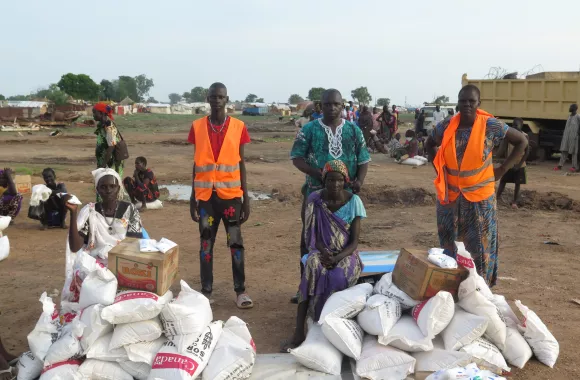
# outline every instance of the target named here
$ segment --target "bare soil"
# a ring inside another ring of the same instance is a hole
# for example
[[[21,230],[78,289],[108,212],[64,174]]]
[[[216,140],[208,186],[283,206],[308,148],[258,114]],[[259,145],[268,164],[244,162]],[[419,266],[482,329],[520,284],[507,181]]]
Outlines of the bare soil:
[[[499,206],[500,238],[500,281],[494,291],[512,300],[518,299],[537,313],[560,342],[560,359],[553,370],[532,359],[524,370],[513,370],[513,379],[571,379],[580,377],[580,368],[577,351],[580,347],[580,307],[570,301],[580,298],[579,273],[580,196],[578,189],[580,178],[552,172],[550,163],[528,167],[528,183],[522,196],[522,207],[515,211],[510,208],[511,190],[507,189]],[[249,188],[253,190],[274,194],[273,200],[253,202],[251,218],[243,229],[246,252],[247,289],[255,303],[255,309],[242,311],[235,307],[230,261],[224,233],[219,235],[215,253],[215,318],[225,319],[234,314],[248,322],[260,353],[277,353],[279,342],[292,334],[296,308],[288,302],[296,290],[299,279],[300,189],[305,177],[295,169],[288,158],[293,128],[274,119],[248,123],[250,132],[255,142],[246,148]],[[0,325],[2,341],[10,351],[19,353],[28,348],[26,338],[42,312],[38,299],[43,291],[53,292],[62,288],[64,279],[64,258],[66,230],[41,231],[39,224],[26,218],[28,203],[27,199],[15,224],[6,230],[12,248],[10,257],[1,263]],[[398,165],[379,155],[374,155],[362,195],[369,215],[363,224],[360,248],[375,249],[396,249],[402,247],[426,249],[438,244],[432,181],[434,174],[431,167],[412,168]],[[95,167],[93,129],[85,128],[80,131],[66,131],[64,136],[49,138],[45,132],[20,137],[10,133],[0,135],[1,167],[26,168],[38,174],[44,166],[54,166],[61,181],[84,202],[94,200],[90,171]],[[162,184],[191,183],[192,148],[185,143],[190,122],[182,118],[166,133],[157,117],[155,133],[140,131],[135,122],[122,129],[132,156],[145,156]],[[195,287],[199,288],[199,241],[197,225],[191,221],[187,203],[167,201],[163,210],[143,212],[143,224],[154,238],[168,237],[181,246],[180,276]],[[127,161],[126,174],[132,173],[132,164]],[[41,183],[41,178],[36,174],[32,184]],[[546,240],[559,245],[546,245]]]

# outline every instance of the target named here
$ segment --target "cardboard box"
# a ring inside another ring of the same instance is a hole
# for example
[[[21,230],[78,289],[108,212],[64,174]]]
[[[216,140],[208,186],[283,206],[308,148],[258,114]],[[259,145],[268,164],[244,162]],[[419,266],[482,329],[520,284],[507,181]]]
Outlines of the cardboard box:
[[[402,248],[393,272],[393,283],[412,298],[418,301],[422,301],[432,297],[442,290],[450,292],[456,300],[459,285],[468,275],[468,271],[462,267],[455,269],[449,269],[441,268],[429,262],[427,251],[408,249]]]
[[[17,192],[23,194],[30,194],[31,192],[32,184],[32,180],[30,175],[16,175],[14,179],[14,181],[16,188]]]
[[[164,254],[160,252],[140,252],[139,247],[139,239],[127,238],[109,252],[108,257],[108,267],[117,277],[119,290],[126,289],[143,290],[155,293],[161,296],[167,292],[174,282],[178,275],[179,253],[179,247],[177,246]]]

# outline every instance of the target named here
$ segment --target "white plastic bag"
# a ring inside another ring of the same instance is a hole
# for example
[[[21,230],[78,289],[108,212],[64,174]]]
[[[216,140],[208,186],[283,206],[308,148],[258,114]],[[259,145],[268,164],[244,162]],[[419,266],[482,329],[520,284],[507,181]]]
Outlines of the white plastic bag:
[[[102,318],[113,324],[130,323],[153,319],[159,315],[164,307],[173,297],[172,291],[168,290],[162,297],[150,292],[129,290],[121,292],[116,296],[113,304],[104,308],[102,312]]]
[[[83,309],[89,306],[98,304],[108,306],[114,302],[118,284],[117,279],[113,273],[107,268],[97,268],[97,269],[89,273],[83,281],[80,293],[79,302],[79,307]]]
[[[92,305],[87,308],[82,310],[80,316],[80,320],[85,326],[80,342],[84,353],[95,343],[98,338],[113,332],[113,325],[101,318],[101,313],[105,306],[102,305]]]
[[[375,336],[368,335],[364,338],[361,356],[356,364],[356,374],[363,378],[373,380],[401,380],[406,379],[408,375],[414,373],[415,359],[406,353],[394,348],[380,345]]]
[[[184,353],[178,353],[177,347],[170,341],[166,342],[156,356],[149,376],[149,380],[165,380],[169,379],[174,380],[189,380],[196,379],[202,372],[205,368],[222,333],[223,325],[223,321],[216,321],[207,326],[194,342],[188,347]]]
[[[501,375],[503,370],[509,372],[510,370],[503,356],[498,348],[489,341],[483,338],[478,338],[472,343],[461,348],[460,350],[469,354],[474,358],[474,362],[495,373]]]
[[[401,317],[401,308],[400,303],[396,300],[380,294],[375,294],[368,298],[365,308],[357,315],[357,321],[360,326],[366,333],[377,336],[383,335],[384,336],[388,334],[388,333]]]
[[[77,360],[69,360],[69,361],[58,363],[48,366],[43,369],[39,380],[81,380],[82,376],[78,373],[79,367],[83,361]]]
[[[130,361],[135,362],[143,362],[148,364],[151,366],[154,360],[156,355],[167,340],[163,335],[161,337],[151,342],[147,342],[137,343],[125,346],[126,353]]]
[[[79,317],[77,316],[72,322],[63,329],[58,339],[50,347],[45,358],[45,365],[52,365],[58,363],[82,357],[82,349],[80,343],[80,338],[82,335],[85,325],[81,322]]]
[[[458,263],[469,270],[469,276],[460,285],[458,291],[459,305],[466,311],[470,313],[488,318],[488,325],[485,336],[500,349],[505,349],[506,331],[507,327],[502,314],[500,310],[492,303],[493,295],[483,279],[477,274],[474,263],[469,252],[465,251],[462,243],[456,243],[458,247],[457,259]]]
[[[151,209],[156,210],[154,209],[159,209],[163,208],[163,202],[158,199],[152,202],[147,202],[145,205],[146,209]]]
[[[518,328],[507,327],[506,348],[501,352],[508,363],[521,369],[523,369],[525,365],[533,355],[532,350],[523,336],[517,329]]]
[[[446,328],[451,321],[453,317],[455,309],[455,304],[451,293],[444,291],[439,291],[435,296],[414,307],[412,311],[412,315],[424,336],[433,338]]]
[[[426,164],[428,160],[424,159],[424,161],[421,156],[414,156],[416,157],[406,159],[399,163],[403,165],[414,166],[421,166]]]
[[[169,337],[180,335],[184,335],[193,334],[197,336],[210,324],[213,319],[213,315],[209,301],[207,297],[191,288],[185,281],[180,280],[181,290],[178,296],[164,307],[160,316],[163,326],[165,335]]]
[[[60,327],[58,311],[55,309],[55,304],[45,291],[41,296],[39,300],[42,303],[43,311],[35,327],[32,332],[28,334],[27,338],[30,350],[35,357],[42,361],[44,361],[48,351],[53,343],[57,340]]]
[[[458,367],[450,369],[442,370],[436,372],[428,376],[425,380],[506,380],[506,378],[495,374],[490,371],[486,370],[480,370],[475,363],[471,363],[464,367]]]
[[[135,362],[127,361],[119,363],[120,367],[124,370],[130,375],[134,378],[138,380],[147,380],[151,370],[151,365],[143,362]]]
[[[112,333],[99,337],[91,346],[86,353],[87,359],[96,359],[102,361],[120,362],[128,360],[128,356],[126,350],[123,348],[119,348],[112,350],[109,349],[110,344],[112,337]]]
[[[49,198],[52,193],[52,190],[45,185],[44,184],[40,184],[38,185],[34,185],[31,190],[30,206],[39,206],[41,201],[42,202],[46,202]]]
[[[324,305],[320,315],[318,323],[322,325],[326,320],[328,318],[354,318],[358,313],[364,309],[367,299],[372,293],[372,285],[365,283],[355,286],[333,294],[330,296]]]
[[[305,341],[298,347],[289,352],[295,357],[298,362],[307,368],[317,371],[338,376],[341,372],[343,355],[324,335],[322,331],[322,327],[313,322],[308,331]]]
[[[44,364],[41,360],[37,359],[31,352],[24,352],[20,357],[17,365],[18,371],[17,380],[34,380],[38,378],[43,370]]]
[[[91,256],[83,249],[75,253],[71,251],[67,240],[66,244],[67,250],[65,277],[65,281],[61,296],[61,301],[75,302],[79,302],[80,293],[84,279],[92,272],[99,268],[103,268],[104,265]]]
[[[87,359],[79,368],[79,372],[85,379],[106,380],[133,380],[133,376],[129,374],[117,363],[92,359]]]
[[[403,310],[412,308],[420,303],[420,301],[415,301],[395,285],[392,280],[392,273],[386,273],[375,285],[373,292],[375,294],[381,294],[388,297],[392,298],[396,300],[400,303]]]
[[[428,257],[428,261],[439,267],[443,268],[452,269],[456,269],[458,266],[457,262],[454,258],[447,255],[443,253],[429,253]]]
[[[162,333],[162,327],[158,317],[150,320],[130,323],[116,325],[112,337],[109,348],[111,350],[135,343],[154,341],[160,337]]]
[[[559,343],[537,315],[537,314],[524,305],[518,300],[515,301],[516,306],[520,311],[524,318],[522,324],[518,326],[524,337],[530,346],[533,352],[540,362],[552,368],[555,364],[559,355]]]
[[[415,372],[431,372],[458,367],[463,367],[473,362],[473,359],[471,355],[464,352],[445,350],[442,339],[438,337],[433,340],[433,351],[413,353],[412,356],[416,359]]]
[[[204,380],[220,380],[245,379],[250,378],[256,357],[256,350],[253,340],[245,322],[233,315],[224,325],[222,333],[202,375]]]
[[[378,342],[383,345],[388,345],[407,352],[416,352],[429,351],[433,349],[432,338],[423,335],[416,322],[410,315],[403,315],[391,330],[387,336],[381,336],[378,338]]]
[[[5,259],[9,256],[10,250],[10,245],[8,237],[4,235],[0,237],[0,261],[1,261]],[[0,234],[1,236],[1,231]]]
[[[353,320],[341,318],[327,318],[325,323],[322,326],[322,331],[325,337],[340,351],[347,356],[359,360],[362,348],[362,344],[364,333],[360,326]]]
[[[446,350],[458,350],[464,346],[470,344],[484,334],[488,325],[488,321],[486,317],[484,317],[469,313],[458,307],[456,307],[453,318],[447,327],[442,331],[441,336],[443,339]]]

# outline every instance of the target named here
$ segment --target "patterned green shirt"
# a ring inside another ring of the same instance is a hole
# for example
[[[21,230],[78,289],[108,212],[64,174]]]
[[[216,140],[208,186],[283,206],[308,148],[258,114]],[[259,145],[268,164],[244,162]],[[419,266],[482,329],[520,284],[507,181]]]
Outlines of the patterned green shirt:
[[[360,128],[353,123],[345,120],[343,125],[338,127],[334,136],[331,130],[322,123],[322,119],[317,119],[307,124],[298,132],[291,151],[291,159],[302,158],[312,167],[322,170],[326,162],[337,159],[343,161],[348,168],[350,180],[353,181],[357,178],[358,170],[358,166],[365,164],[371,161],[364,137]],[[307,197],[310,193],[323,188],[323,184],[317,179],[307,175],[305,186]]]

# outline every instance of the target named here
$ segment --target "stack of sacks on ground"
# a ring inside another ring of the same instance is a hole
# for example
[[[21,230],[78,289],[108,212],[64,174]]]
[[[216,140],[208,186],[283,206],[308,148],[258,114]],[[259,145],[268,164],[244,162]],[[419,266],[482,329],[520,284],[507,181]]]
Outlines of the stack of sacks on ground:
[[[543,363],[551,367],[555,364],[559,351],[558,343],[537,315],[519,302],[515,302],[523,317],[521,322],[502,295],[493,295],[483,279],[476,272],[473,260],[462,243],[458,243],[458,263],[469,270],[469,277],[460,284],[457,305],[451,293],[440,290],[433,298],[420,302],[412,299],[393,283],[391,273],[385,274],[373,288],[368,284],[362,284],[333,294],[324,305],[318,324],[310,324],[305,342],[291,352],[301,364],[313,370],[335,375],[340,374],[343,354],[356,360],[356,371],[358,376],[371,379],[403,379],[415,372],[433,372],[465,367],[471,364],[499,375],[510,370],[508,363],[522,369],[533,354]]]
[[[250,377],[256,355],[255,346],[246,324],[237,317],[231,317],[225,324],[221,321],[212,322],[213,316],[208,299],[181,280],[181,293],[174,300],[171,290],[162,296],[144,291],[132,290],[117,292],[117,282],[110,279],[111,272],[105,268],[99,268],[87,274],[81,286],[79,304],[62,303],[60,316],[51,298],[44,293],[40,300],[43,306],[43,312],[35,328],[28,336],[31,351],[23,355],[20,362],[18,380],[40,379],[44,380],[91,379],[145,380],[150,379],[176,380],[207,379],[246,379]]]

